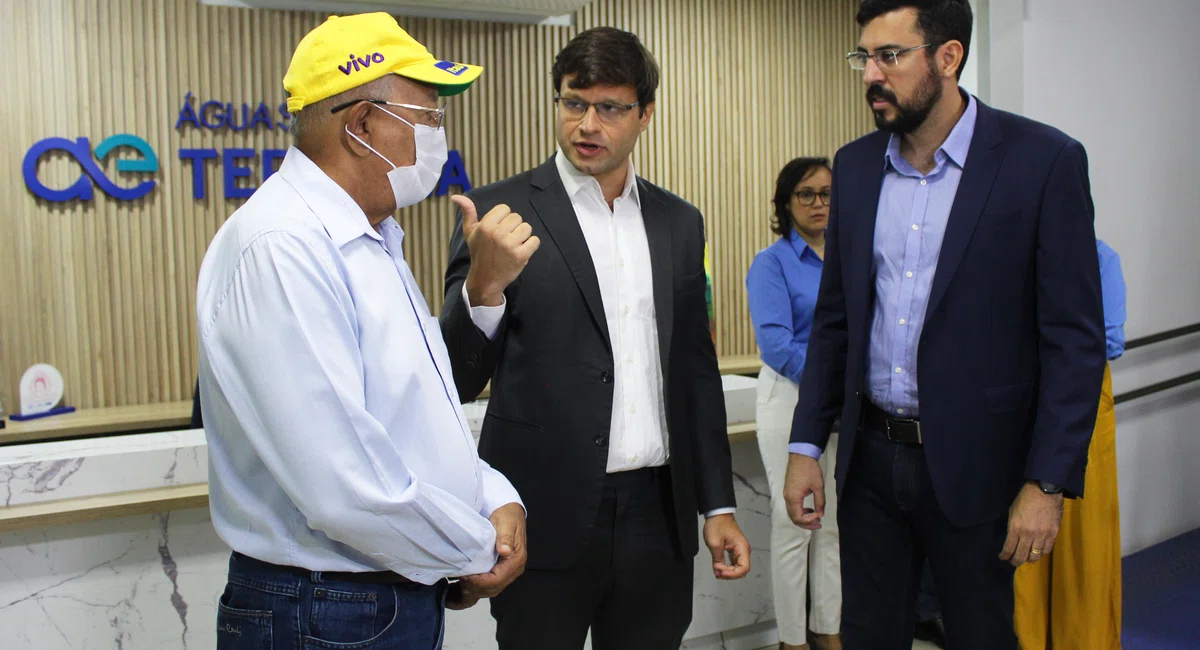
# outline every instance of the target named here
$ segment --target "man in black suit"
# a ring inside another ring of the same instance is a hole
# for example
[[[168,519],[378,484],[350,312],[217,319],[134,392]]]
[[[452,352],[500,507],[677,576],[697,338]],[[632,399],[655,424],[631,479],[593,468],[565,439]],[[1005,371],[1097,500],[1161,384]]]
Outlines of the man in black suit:
[[[609,27],[579,33],[556,58],[553,70],[559,151],[542,166],[456,199],[462,218],[452,240],[441,324],[461,397],[474,398],[491,379],[491,395],[479,445],[480,456],[512,481],[528,508],[528,563],[525,574],[491,603],[501,650],[568,650],[582,647],[590,627],[596,650],[677,650],[692,617],[693,558],[698,552],[696,513],[705,514],[704,535],[717,579],[741,578],[749,571],[749,546],[733,517],[735,506],[722,386],[707,318],[703,219],[695,206],[635,175],[630,153],[653,116],[659,69],[635,35]]]
[[[808,528],[819,526],[825,503],[819,457],[840,410],[841,424],[836,464],[843,581],[843,640],[846,647],[879,650],[911,648],[920,571],[927,557],[941,602],[949,648],[1015,649],[1013,567],[1051,553],[1061,518],[1064,496],[1083,497],[1083,479],[1105,364],[1105,333],[1086,154],[1081,144],[1050,126],[990,108],[958,87],[974,18],[967,0],[867,0],[860,5],[860,47],[846,57],[862,77],[879,130],[842,148],[835,159],[825,264],[792,432],[785,495],[793,521]]]

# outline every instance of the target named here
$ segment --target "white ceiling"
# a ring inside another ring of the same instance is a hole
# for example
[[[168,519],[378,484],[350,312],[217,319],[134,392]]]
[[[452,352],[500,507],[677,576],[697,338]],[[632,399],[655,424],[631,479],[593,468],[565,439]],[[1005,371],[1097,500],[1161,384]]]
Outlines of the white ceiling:
[[[323,12],[333,14],[346,14],[377,11],[384,11],[397,15],[486,21],[570,25],[573,13],[592,0],[198,0],[202,4],[247,8],[284,9]]]

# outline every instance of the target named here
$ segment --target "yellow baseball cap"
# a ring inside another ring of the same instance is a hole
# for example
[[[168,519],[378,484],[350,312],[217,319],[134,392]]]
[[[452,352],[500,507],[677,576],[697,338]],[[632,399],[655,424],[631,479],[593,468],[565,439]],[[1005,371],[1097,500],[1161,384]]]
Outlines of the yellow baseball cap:
[[[333,16],[304,36],[295,50],[283,82],[288,93],[287,108],[290,113],[297,113],[306,106],[375,80],[391,73],[436,86],[440,96],[452,96],[465,91],[482,72],[482,67],[436,59],[427,49],[400,27],[393,16],[379,12],[346,16]]]

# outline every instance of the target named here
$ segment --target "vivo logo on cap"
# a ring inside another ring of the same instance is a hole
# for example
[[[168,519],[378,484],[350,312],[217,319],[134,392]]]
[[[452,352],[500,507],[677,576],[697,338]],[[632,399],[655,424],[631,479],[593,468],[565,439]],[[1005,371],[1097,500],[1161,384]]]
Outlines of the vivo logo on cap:
[[[456,76],[460,76],[468,70],[468,66],[463,64],[458,64],[448,61],[441,61],[434,63],[435,67],[442,69],[451,74]]]
[[[339,65],[338,68],[343,74],[348,75],[353,71],[358,71],[369,67],[373,63],[383,63],[386,59],[381,53],[377,52],[363,58],[359,58],[352,54],[350,54],[348,63],[344,65]]]

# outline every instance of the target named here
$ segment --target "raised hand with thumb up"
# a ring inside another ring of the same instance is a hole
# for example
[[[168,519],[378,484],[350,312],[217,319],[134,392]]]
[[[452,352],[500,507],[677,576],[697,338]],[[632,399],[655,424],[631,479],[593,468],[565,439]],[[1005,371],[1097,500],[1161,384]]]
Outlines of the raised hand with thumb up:
[[[503,303],[503,292],[519,275],[540,245],[540,239],[532,234],[532,227],[506,205],[502,204],[494,207],[481,219],[478,215],[474,202],[466,196],[458,195],[451,199],[459,208],[462,214],[462,230],[470,253],[471,263],[465,285],[471,306],[497,306]]]

